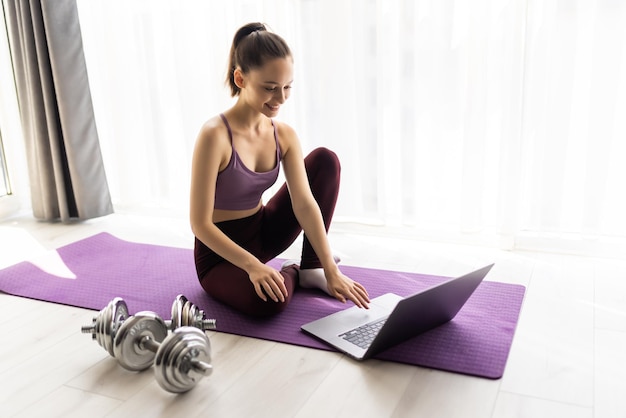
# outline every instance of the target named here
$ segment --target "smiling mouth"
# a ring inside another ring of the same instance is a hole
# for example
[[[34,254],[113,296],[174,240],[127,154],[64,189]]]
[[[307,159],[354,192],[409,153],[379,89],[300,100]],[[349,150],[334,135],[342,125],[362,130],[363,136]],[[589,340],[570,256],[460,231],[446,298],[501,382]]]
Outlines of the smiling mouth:
[[[270,110],[275,111],[279,110],[280,106],[278,105],[274,106],[267,104],[266,105]]]

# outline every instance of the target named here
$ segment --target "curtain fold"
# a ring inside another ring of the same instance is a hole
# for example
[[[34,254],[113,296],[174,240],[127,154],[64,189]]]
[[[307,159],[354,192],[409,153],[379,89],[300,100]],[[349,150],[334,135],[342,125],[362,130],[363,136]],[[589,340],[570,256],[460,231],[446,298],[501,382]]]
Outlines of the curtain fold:
[[[113,213],[113,208],[103,164],[95,121],[83,50],[80,24],[75,0],[5,0],[3,4],[7,21],[9,40],[26,151],[31,193],[31,202],[34,216],[39,219],[68,221],[89,219]]]

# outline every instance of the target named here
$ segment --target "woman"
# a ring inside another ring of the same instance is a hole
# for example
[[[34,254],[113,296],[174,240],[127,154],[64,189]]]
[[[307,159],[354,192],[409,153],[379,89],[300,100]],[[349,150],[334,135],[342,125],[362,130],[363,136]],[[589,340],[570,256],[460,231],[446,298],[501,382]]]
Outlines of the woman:
[[[369,297],[364,287],[341,273],[332,255],[326,235],[331,221],[338,193],[340,168],[336,154],[320,147],[304,158],[295,132],[289,125],[272,120],[289,96],[293,77],[293,60],[289,47],[281,37],[268,31],[262,23],[251,23],[237,30],[232,44],[227,82],[236,101],[233,107],[207,121],[200,130],[193,155],[191,190],[190,220],[195,239],[195,263],[201,285],[209,295],[249,315],[266,316],[281,312],[288,304],[298,283],[303,287],[318,288],[343,302],[350,299],[357,307],[368,308]],[[265,264],[288,248],[303,230],[304,238],[300,263],[286,262],[279,271]],[[281,163],[287,183],[263,206],[261,194],[276,182]]]

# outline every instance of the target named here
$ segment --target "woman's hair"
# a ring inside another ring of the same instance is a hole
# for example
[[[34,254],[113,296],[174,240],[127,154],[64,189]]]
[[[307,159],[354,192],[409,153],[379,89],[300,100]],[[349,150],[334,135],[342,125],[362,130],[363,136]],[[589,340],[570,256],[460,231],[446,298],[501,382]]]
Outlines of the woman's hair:
[[[244,74],[253,69],[259,68],[264,65],[266,61],[271,59],[292,57],[290,49],[286,42],[278,35],[267,30],[266,26],[262,23],[249,23],[240,28],[235,34],[231,48],[230,53],[228,72],[226,82],[229,86],[233,97],[239,95],[241,89],[235,84],[234,77],[234,71],[238,66]]]

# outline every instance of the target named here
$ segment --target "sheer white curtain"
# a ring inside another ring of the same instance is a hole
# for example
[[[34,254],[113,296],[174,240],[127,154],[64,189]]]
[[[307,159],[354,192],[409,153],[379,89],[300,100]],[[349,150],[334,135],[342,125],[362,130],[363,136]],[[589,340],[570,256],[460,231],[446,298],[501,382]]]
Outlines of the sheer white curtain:
[[[624,184],[626,145],[626,64],[626,5],[617,0],[508,0],[496,1],[387,0],[141,1],[80,0],[79,8],[94,103],[111,192],[117,207],[167,208],[186,215],[191,152],[197,131],[204,120],[229,106],[231,101],[223,82],[228,51],[235,29],[250,21],[264,21],[285,38],[294,50],[296,78],[293,95],[280,117],[295,127],[306,151],[323,144],[337,151],[343,163],[343,179],[336,220],[381,226],[383,230],[433,238],[495,243],[505,247],[564,245],[604,237],[621,240],[626,236]]]
[[[540,232],[549,236],[571,237],[575,244],[578,238],[582,236],[582,242],[602,236],[613,239],[626,237],[626,200],[624,190],[626,178],[626,119],[626,4],[620,1],[598,0],[599,1],[548,2],[534,1],[529,4],[526,43],[523,122],[523,152],[520,158],[524,174],[520,210],[520,228]]]

